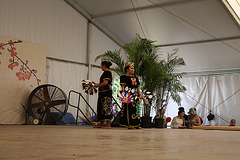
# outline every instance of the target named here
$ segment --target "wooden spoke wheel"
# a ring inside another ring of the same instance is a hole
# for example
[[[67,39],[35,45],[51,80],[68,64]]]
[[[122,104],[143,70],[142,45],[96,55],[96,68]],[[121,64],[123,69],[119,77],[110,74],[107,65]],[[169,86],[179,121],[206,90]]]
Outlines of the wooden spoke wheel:
[[[28,99],[27,109],[33,120],[33,124],[56,124],[63,118],[66,113],[68,108],[67,101],[67,97],[65,93],[59,88],[53,85],[47,84],[39,86],[32,91]]]

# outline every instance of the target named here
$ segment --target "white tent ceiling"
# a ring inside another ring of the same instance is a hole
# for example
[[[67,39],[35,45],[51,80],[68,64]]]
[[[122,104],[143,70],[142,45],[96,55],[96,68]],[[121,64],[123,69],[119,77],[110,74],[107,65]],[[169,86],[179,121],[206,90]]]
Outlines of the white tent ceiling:
[[[190,73],[201,72],[209,73],[212,72],[240,71],[240,31],[238,26],[219,0],[64,0],[70,5],[111,38],[120,46],[131,41],[137,33],[141,36],[156,41],[155,44],[161,46],[160,54],[165,54],[175,48],[179,48],[179,55],[185,59],[187,65],[179,69],[181,71],[185,71]]]

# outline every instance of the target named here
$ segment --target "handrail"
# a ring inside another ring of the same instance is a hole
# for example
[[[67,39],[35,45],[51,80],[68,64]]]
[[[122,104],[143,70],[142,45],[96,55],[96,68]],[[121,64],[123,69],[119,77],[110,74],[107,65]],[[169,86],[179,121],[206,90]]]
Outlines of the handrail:
[[[112,98],[118,106],[120,109],[121,107],[112,95]]]
[[[92,123],[89,119],[80,108],[80,100],[81,98],[85,101],[88,106],[92,111],[95,115],[96,117],[96,112],[94,110],[86,100],[81,93],[73,90],[70,90],[69,95],[68,102],[69,106],[76,108],[77,108],[76,125],[77,123],[78,115],[79,111],[78,113],[79,110],[82,114],[91,125]],[[78,102],[77,106],[74,105],[70,103],[71,96],[71,92],[72,93],[78,94]]]
[[[92,123],[89,119],[80,108],[80,100],[81,98],[85,101],[88,106],[92,111],[92,114],[93,112],[96,117],[97,114],[87,101],[80,92],[74,91],[75,90],[70,90],[68,98],[68,105],[72,107],[77,108],[76,125],[77,123],[78,115],[79,111],[78,113],[79,110],[82,114],[91,125]],[[70,104],[71,94],[72,93],[78,94],[78,102],[77,106],[76,106],[72,104]],[[120,109],[121,107],[115,99],[116,98],[112,97],[112,100],[116,101],[115,102],[119,107]]]

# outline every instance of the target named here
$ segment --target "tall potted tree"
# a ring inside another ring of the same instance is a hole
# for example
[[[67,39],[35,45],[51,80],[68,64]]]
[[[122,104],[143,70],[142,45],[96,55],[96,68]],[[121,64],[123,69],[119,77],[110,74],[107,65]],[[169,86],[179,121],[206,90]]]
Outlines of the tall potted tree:
[[[125,45],[123,47],[126,53],[128,61],[130,61],[134,62],[135,71],[135,75],[139,78],[142,83],[141,84],[141,90],[149,92],[154,93],[155,89],[154,84],[155,77],[157,76],[155,71],[157,67],[158,62],[158,58],[157,49],[154,45],[154,41],[144,38],[142,38],[137,34],[135,38],[132,41],[132,42]],[[151,103],[143,103],[142,116],[141,118],[142,126],[147,128],[151,127],[151,121],[152,117],[150,117],[151,107]]]
[[[137,34],[135,38],[131,41],[133,42],[127,44],[122,47],[124,49],[126,56],[126,61],[120,56],[120,50],[108,51],[101,55],[97,56],[95,60],[99,59],[103,57],[109,58],[117,66],[111,69],[120,75],[124,74],[124,64],[128,61],[134,62],[135,71],[135,75],[139,78],[142,83],[141,89],[153,93],[156,101],[155,105],[158,117],[160,120],[164,115],[159,114],[159,110],[167,105],[168,100],[172,95],[173,100],[180,104],[181,99],[177,92],[185,91],[187,89],[181,84],[180,80],[182,76],[182,73],[175,73],[175,67],[180,65],[184,65],[185,63],[183,59],[176,56],[176,52],[169,54],[167,61],[161,60],[157,52],[158,48],[153,45],[154,41],[144,38],[142,38]],[[144,102],[143,107],[143,116],[142,120],[149,119],[147,120],[151,125],[151,120],[150,113],[152,105],[151,103],[145,104]]]
[[[181,81],[182,77],[185,73],[182,72],[178,74],[176,69],[177,67],[185,65],[185,63],[184,59],[178,56],[177,55],[177,50],[173,50],[172,54],[168,54],[167,60],[162,60],[160,64],[161,66],[161,83],[158,83],[157,86],[156,94],[158,102],[157,101],[156,108],[156,119],[155,124],[156,122],[156,127],[161,128],[165,127],[164,126],[163,117],[164,117],[164,113],[168,104],[170,97],[179,105],[181,105],[181,98],[179,94],[180,93],[186,91],[186,87],[184,87]]]

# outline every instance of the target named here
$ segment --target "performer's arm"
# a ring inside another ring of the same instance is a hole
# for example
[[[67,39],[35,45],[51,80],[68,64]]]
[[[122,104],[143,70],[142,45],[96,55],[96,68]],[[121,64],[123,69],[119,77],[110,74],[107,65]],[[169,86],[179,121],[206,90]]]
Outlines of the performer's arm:
[[[140,92],[139,87],[138,86],[138,92],[140,99],[143,99],[144,100],[142,96]],[[144,101],[144,102],[145,102],[146,101]]]
[[[108,80],[104,79],[102,83],[98,84],[93,81],[92,81],[95,86],[98,87],[103,87],[107,85],[108,84]]]
[[[125,90],[125,85],[121,85],[122,89],[123,94]]]

